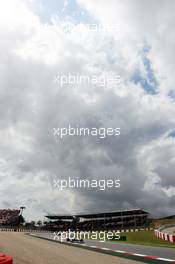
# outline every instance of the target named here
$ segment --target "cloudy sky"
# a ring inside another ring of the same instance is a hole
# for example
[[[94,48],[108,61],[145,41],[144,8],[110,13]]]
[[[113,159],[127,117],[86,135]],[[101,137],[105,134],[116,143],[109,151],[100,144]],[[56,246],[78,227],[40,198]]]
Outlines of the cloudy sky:
[[[25,219],[40,218],[49,213],[70,213],[107,211],[131,208],[144,208],[156,215],[167,215],[175,213],[175,40],[175,0],[34,0],[7,0],[0,2],[0,160],[0,208],[16,208],[22,205],[26,206]],[[62,192],[53,187],[53,178],[66,180],[69,176],[92,179],[121,179],[121,189],[109,189],[105,191],[86,189],[68,189]],[[120,137],[109,137],[102,139],[95,137],[66,137],[62,140],[56,140],[53,134],[53,128],[67,126],[68,124],[86,127],[121,127]],[[59,86],[54,80],[58,74],[66,75],[66,73],[99,76],[108,74],[121,76],[121,86],[109,84],[103,86],[91,84]],[[87,25],[116,26],[115,30],[105,32],[88,30]],[[71,30],[65,30],[65,25],[71,25]]]

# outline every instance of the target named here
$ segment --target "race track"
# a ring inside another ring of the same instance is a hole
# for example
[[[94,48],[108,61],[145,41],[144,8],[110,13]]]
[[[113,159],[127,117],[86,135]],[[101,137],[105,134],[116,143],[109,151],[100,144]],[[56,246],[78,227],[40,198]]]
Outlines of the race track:
[[[175,249],[173,248],[158,247],[148,246],[139,245],[124,243],[116,242],[118,243],[108,242],[102,242],[95,240],[85,240],[85,244],[91,247],[104,248],[110,249],[113,251],[117,250],[121,251],[125,251],[129,253],[134,253],[144,255],[152,256],[154,257],[155,256],[159,258],[174,260],[173,262],[175,263]],[[54,240],[54,234],[52,233],[36,233],[38,234],[33,234],[40,237],[49,239]]]
[[[27,235],[21,232],[0,232],[0,251],[8,255],[12,256],[14,261],[13,264],[100,264],[139,264],[140,262],[133,261],[126,259],[121,258],[114,256],[107,255],[83,249],[73,247],[69,247],[65,245],[58,243],[54,243]]]
[[[173,235],[175,235],[175,226],[171,227],[169,227],[162,230],[162,232]]]

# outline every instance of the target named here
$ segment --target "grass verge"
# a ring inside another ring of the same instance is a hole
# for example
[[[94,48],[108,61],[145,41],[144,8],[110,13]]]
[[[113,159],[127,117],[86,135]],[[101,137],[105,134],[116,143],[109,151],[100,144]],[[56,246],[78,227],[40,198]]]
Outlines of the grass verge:
[[[111,242],[120,243],[127,243],[143,245],[150,246],[164,247],[175,248],[175,243],[171,243],[169,242],[156,237],[153,232],[154,231],[141,231],[137,232],[133,232],[121,233],[121,235],[125,235],[127,238],[127,240],[125,241],[113,241]]]

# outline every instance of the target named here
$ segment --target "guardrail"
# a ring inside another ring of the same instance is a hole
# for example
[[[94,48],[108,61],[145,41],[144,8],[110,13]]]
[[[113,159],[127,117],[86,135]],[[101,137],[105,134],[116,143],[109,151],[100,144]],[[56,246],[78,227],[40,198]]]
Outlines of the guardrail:
[[[0,228],[0,231],[9,232],[27,232],[31,233],[32,231],[32,233],[37,232],[43,233],[54,232],[52,229],[52,231],[50,230],[34,229],[29,229],[13,228]],[[122,233],[133,232],[148,231],[152,231],[155,229],[151,228],[133,228],[131,229],[124,229],[116,230],[112,230],[113,232],[117,232],[115,231]],[[87,232],[91,232],[92,231],[86,230]]]
[[[44,232],[48,233],[46,232],[51,232],[51,231],[39,229],[35,230],[36,229],[27,229],[13,228],[0,228],[0,231],[9,232],[39,232],[46,233]]]

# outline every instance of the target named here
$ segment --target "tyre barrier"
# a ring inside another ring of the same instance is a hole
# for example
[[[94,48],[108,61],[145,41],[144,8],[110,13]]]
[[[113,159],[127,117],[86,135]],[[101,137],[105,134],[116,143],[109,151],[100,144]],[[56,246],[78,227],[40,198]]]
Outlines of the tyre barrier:
[[[170,242],[173,243],[175,243],[175,235],[164,233],[158,230],[154,230],[154,233],[156,237]]]
[[[0,264],[13,264],[13,260],[12,257],[6,255],[2,253],[0,253]]]

